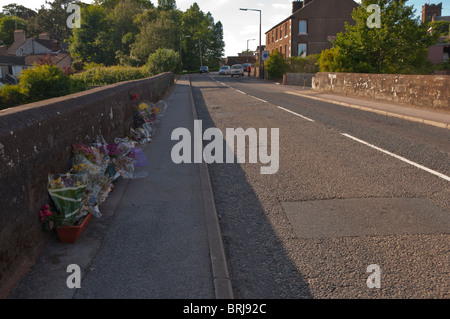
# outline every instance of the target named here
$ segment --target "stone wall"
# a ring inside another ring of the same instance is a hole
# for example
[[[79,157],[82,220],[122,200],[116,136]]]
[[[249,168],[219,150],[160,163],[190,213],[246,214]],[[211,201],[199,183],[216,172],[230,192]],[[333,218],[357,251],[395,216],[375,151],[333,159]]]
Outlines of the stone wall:
[[[302,86],[311,87],[312,83],[312,78],[313,78],[315,74],[313,73],[288,73],[283,75],[283,85],[295,85]]]
[[[39,209],[48,202],[47,183],[49,173],[65,173],[71,166],[71,144],[76,143],[90,144],[101,133],[108,143],[116,137],[125,137],[133,123],[133,107],[140,101],[145,100],[156,102],[163,96],[174,82],[174,75],[170,72],[149,78],[118,83],[66,96],[15,107],[0,111],[0,298],[5,295],[23,272],[30,266],[42,247],[46,244],[50,232],[43,231],[39,218]],[[131,96],[135,94],[138,96],[134,101]]]
[[[408,75],[386,74],[333,73],[329,73],[319,72],[314,76],[312,84],[312,89],[317,91],[365,97],[385,101],[389,101],[401,103],[437,110],[445,110],[450,111],[450,76],[446,75]]]

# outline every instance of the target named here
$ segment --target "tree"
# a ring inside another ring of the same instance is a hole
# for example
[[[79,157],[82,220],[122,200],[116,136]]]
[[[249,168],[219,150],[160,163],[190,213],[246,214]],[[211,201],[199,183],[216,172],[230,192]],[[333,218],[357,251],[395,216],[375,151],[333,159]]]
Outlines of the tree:
[[[179,53],[173,50],[165,49],[158,49],[157,51],[149,56],[147,65],[151,74],[157,74],[165,72],[175,72],[179,67],[180,62],[180,58]]]
[[[436,33],[440,36],[449,36],[450,34],[450,21],[440,20],[439,21],[435,21],[431,22],[428,23],[429,30]]]
[[[403,73],[426,72],[425,67],[429,65],[428,56],[428,48],[436,40],[435,36],[427,35],[427,25],[422,25],[414,16],[415,11],[412,6],[405,6],[406,0],[362,0],[362,5],[353,11],[352,17],[355,21],[354,25],[346,23],[345,32],[339,33],[336,37],[333,49],[325,50],[320,58],[321,70],[336,72],[379,73]],[[381,11],[381,27],[368,28],[367,21],[372,12],[367,12],[367,7],[371,4],[379,4]]]
[[[218,67],[219,61],[223,54],[224,45],[223,38],[223,27],[219,20],[216,24],[210,12],[204,14],[196,2],[191,7],[184,12],[181,19],[182,49],[183,55],[183,67],[192,70],[198,69],[201,63],[205,65],[210,64],[211,67]]]
[[[26,29],[26,24],[25,20],[21,19],[22,18],[7,16],[3,16],[5,17],[0,18],[0,38],[3,43],[0,43],[0,45],[3,44],[7,46],[10,46],[14,41],[14,31],[17,29]]]
[[[135,18],[144,11],[144,10],[136,0],[122,0],[112,9],[111,9],[107,15],[107,22],[110,27],[111,31],[109,35],[114,46],[114,52],[120,51],[123,55],[129,55],[130,51],[130,45],[134,42],[136,34],[140,33],[139,26],[135,21]]]
[[[53,0],[53,2],[47,1],[45,3],[51,6],[47,9],[43,4],[38,11],[38,14],[30,18],[28,22],[29,27],[28,30],[29,36],[36,37],[43,32],[52,33],[59,41],[63,42],[68,40],[72,33],[71,29],[67,27],[67,22],[68,14],[66,11],[67,6],[77,0]]]
[[[141,29],[140,33],[136,35],[136,40],[131,46],[131,56],[137,58],[143,64],[146,62],[150,54],[161,48],[176,50],[179,45],[179,37],[178,29],[179,23],[174,19],[174,15],[167,11],[155,11],[151,13],[146,13],[150,20],[145,20],[141,22]]]
[[[5,15],[16,16],[22,18],[27,11],[31,11],[31,9],[26,7],[22,5],[18,5],[15,3],[10,3],[12,4],[4,5],[2,8],[2,14]]]
[[[81,28],[73,28],[73,35],[70,39],[69,51],[74,58],[80,61],[88,63],[92,62],[100,64],[110,65],[115,64],[115,52],[113,42],[110,36],[111,31],[108,23],[106,9],[100,5],[83,5],[81,11]]]
[[[164,10],[176,10],[177,6],[176,5],[176,0],[158,0],[158,8]]]
[[[225,42],[223,40],[223,26],[221,22],[220,21],[215,24],[214,23],[213,37],[211,45],[210,55],[208,58],[208,63],[212,69],[217,68],[220,66],[220,61],[224,53]]]
[[[284,55],[277,50],[275,50],[275,51],[271,53],[268,59],[265,64],[265,67],[267,70],[268,75],[269,79],[277,79],[282,78],[288,69],[288,65],[285,60]]]

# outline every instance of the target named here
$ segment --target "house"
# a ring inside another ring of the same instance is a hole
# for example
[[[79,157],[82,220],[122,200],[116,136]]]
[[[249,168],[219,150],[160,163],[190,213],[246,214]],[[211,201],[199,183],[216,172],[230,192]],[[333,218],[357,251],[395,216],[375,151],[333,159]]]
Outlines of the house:
[[[5,79],[9,75],[13,77],[19,76],[24,69],[30,68],[36,63],[47,57],[56,65],[63,69],[71,65],[72,60],[67,48],[67,44],[61,44],[57,41],[53,39],[51,35],[44,33],[40,34],[38,38],[27,38],[24,30],[14,30],[14,42],[7,48],[4,46],[0,47],[0,79]]]
[[[450,51],[450,43],[448,42],[450,39],[450,30],[448,36],[443,36],[439,38],[439,43],[436,44],[428,48],[428,55],[431,62],[436,65],[449,61]],[[422,23],[425,23],[429,21],[440,21],[442,20],[450,22],[450,16],[441,16],[442,8],[442,3],[436,4],[426,4],[422,6]]]
[[[337,33],[345,31],[345,22],[352,24],[354,21],[351,16],[353,9],[359,7],[359,4],[352,0],[304,0],[304,1],[292,1],[292,14],[265,33],[266,39],[266,49],[270,52],[277,50],[283,54],[286,58],[297,56],[305,56],[311,54],[319,54],[324,50],[332,47],[330,40],[334,38]]]
[[[0,55],[0,79],[4,79],[3,83],[4,82],[10,84],[16,84],[14,77],[19,75],[22,71],[22,70],[27,68],[25,61],[25,57],[18,57],[14,56]]]
[[[231,65],[238,64],[249,63],[253,65],[256,63],[256,58],[255,54],[251,53],[238,53],[238,56],[228,56],[225,60],[225,65],[226,65],[233,66]]]

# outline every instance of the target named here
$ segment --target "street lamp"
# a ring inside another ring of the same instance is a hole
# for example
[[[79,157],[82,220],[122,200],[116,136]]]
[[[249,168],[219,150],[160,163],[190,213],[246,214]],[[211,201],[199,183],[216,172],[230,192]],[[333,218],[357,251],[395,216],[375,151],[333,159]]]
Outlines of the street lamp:
[[[247,53],[247,58],[246,62],[248,62],[248,58],[249,44],[248,46],[249,41],[257,40],[255,39],[248,39],[247,42],[247,50],[246,55]]]
[[[240,10],[245,11],[255,11],[259,12],[260,17],[259,32],[259,74],[260,78],[264,78],[264,76],[262,72],[262,55],[261,36],[261,30],[262,14],[261,10],[257,9],[240,8]]]

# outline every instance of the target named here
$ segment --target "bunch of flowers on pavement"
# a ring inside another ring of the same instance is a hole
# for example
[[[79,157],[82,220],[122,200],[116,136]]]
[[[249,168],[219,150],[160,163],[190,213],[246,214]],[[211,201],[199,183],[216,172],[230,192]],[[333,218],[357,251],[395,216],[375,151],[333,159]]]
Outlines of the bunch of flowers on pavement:
[[[66,174],[56,175],[49,175],[48,186],[47,185],[48,191],[54,205],[55,211],[48,209],[46,215],[48,211],[52,212],[43,222],[53,221],[54,226],[59,227],[66,225],[77,225],[88,212],[81,208],[85,206],[87,198],[84,196],[87,188],[87,181],[83,175],[78,175],[67,173]]]
[[[165,112],[167,108],[167,102],[160,100],[157,104],[153,104],[147,101],[143,101],[135,108],[134,117],[134,125],[137,129],[131,129],[131,135],[132,139],[142,144],[146,143],[151,141],[151,137],[155,132],[155,127],[158,122],[161,118]]]
[[[40,219],[45,229],[49,230],[66,226],[79,225],[87,214],[91,214],[98,218],[102,216],[99,207],[107,198],[114,187],[115,182],[120,178],[141,178],[147,176],[147,172],[141,169],[148,165],[145,153],[136,145],[148,143],[155,131],[155,125],[167,108],[167,104],[163,101],[153,104],[144,101],[135,109],[134,128],[130,128],[130,137],[122,138],[115,138],[112,143],[107,143],[100,134],[93,143],[89,145],[78,143],[72,145],[72,168],[64,174],[49,174],[47,188],[52,202],[42,207],[39,213]],[[138,97],[133,94],[130,99],[134,100]]]

